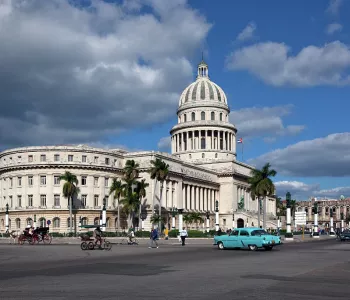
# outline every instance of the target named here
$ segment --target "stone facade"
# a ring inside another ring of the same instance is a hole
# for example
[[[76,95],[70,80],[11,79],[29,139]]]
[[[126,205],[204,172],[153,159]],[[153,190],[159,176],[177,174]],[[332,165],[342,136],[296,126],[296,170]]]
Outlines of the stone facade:
[[[53,232],[67,232],[69,221],[68,201],[62,195],[63,183],[57,179],[68,170],[78,177],[80,193],[73,201],[74,211],[74,220],[78,221],[81,216],[84,224],[93,224],[99,220],[103,199],[107,199],[107,231],[115,231],[117,214],[115,201],[108,193],[113,178],[121,178],[125,161],[133,159],[140,165],[140,177],[145,179],[149,186],[146,192],[145,202],[149,205],[148,213],[145,223],[145,229],[151,229],[150,218],[153,207],[159,207],[160,191],[160,184],[150,179],[148,171],[151,165],[149,161],[159,158],[169,164],[170,173],[163,187],[161,207],[170,229],[171,223],[171,209],[175,207],[185,212],[198,212],[205,216],[209,211],[211,228],[215,227],[215,201],[219,200],[219,225],[224,229],[241,226],[257,225],[257,199],[251,199],[248,181],[252,167],[236,160],[236,129],[228,120],[229,110],[226,97],[222,89],[208,79],[208,66],[203,62],[199,65],[197,81],[184,90],[180,99],[178,113],[178,124],[171,129],[172,154],[151,151],[137,152],[129,152],[119,149],[99,149],[83,145],[73,146],[48,146],[11,149],[0,153],[0,231],[5,231],[5,205],[9,204],[10,229],[21,230],[36,217],[38,225],[42,225],[50,219]],[[276,228],[276,204],[275,197],[266,199],[268,227]],[[122,216],[121,221],[122,227],[126,227],[126,223]],[[178,227],[178,217],[176,223]]]

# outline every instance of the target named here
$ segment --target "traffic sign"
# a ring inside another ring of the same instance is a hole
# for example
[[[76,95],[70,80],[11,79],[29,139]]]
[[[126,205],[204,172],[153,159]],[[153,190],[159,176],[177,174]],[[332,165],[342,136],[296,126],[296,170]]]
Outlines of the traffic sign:
[[[47,225],[50,225],[51,223],[51,221],[49,220],[47,220]]]
[[[295,221],[295,225],[306,225],[306,212],[304,211],[302,212],[295,212],[295,217],[294,215]]]

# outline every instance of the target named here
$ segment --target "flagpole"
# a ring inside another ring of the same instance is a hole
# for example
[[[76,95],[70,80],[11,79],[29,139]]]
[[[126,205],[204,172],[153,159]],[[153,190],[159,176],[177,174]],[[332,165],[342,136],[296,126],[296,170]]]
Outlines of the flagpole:
[[[242,144],[242,150],[241,148],[242,154],[242,163],[244,160],[243,154],[244,150],[243,152],[244,147],[243,144],[243,140],[241,144]]]

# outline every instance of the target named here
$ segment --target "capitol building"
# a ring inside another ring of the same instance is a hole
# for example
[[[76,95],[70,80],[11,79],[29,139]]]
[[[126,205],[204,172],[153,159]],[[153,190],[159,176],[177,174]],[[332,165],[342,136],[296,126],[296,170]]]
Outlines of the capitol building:
[[[253,167],[237,160],[236,149],[237,128],[228,121],[230,111],[225,93],[219,86],[210,80],[208,73],[208,66],[203,60],[198,66],[197,79],[183,91],[179,100],[177,124],[170,130],[171,138],[171,154],[153,151],[130,152],[120,149],[100,149],[83,145],[47,146],[24,147],[6,150],[0,153],[0,231],[5,232],[5,211],[8,204],[10,230],[21,230],[35,221],[37,226],[45,226],[50,221],[50,232],[69,232],[69,209],[67,199],[63,197],[62,190],[64,182],[60,182],[60,176],[69,171],[78,177],[79,194],[73,199],[73,226],[77,227],[79,220],[84,224],[98,224],[103,203],[105,200],[107,211],[106,231],[115,231],[117,227],[117,212],[115,200],[108,194],[113,178],[122,178],[124,165],[127,160],[133,160],[140,165],[140,177],[145,179],[148,184],[145,200],[149,205],[159,205],[160,184],[155,185],[148,172],[151,166],[150,161],[158,158],[169,164],[169,174],[164,184],[161,202],[162,214],[166,220],[166,227],[171,228],[172,222],[171,212],[172,208],[183,209],[184,213],[197,212],[205,218],[209,213],[209,225],[212,230],[215,226],[215,201],[219,201],[219,226],[223,229],[257,225],[258,200],[251,198],[248,181]],[[272,197],[266,200],[267,219],[266,228],[275,228],[277,224],[276,215],[276,199]],[[152,209],[151,206],[144,223],[144,230],[150,230],[151,226],[150,220]],[[176,215],[176,227],[180,223]]]

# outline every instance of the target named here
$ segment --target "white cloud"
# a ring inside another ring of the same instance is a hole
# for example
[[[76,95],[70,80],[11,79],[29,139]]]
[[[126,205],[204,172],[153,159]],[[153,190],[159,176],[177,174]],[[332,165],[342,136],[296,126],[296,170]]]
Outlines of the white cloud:
[[[301,87],[305,86],[332,85],[346,85],[350,84],[350,50],[348,46],[338,41],[335,41],[320,47],[310,45],[304,48],[294,56],[290,54],[291,50],[288,46],[282,43],[268,42],[255,44],[235,51],[230,54],[227,59],[227,67],[232,70],[237,71],[246,71],[256,76],[266,83],[275,86],[296,86]]]
[[[0,146],[5,147],[24,145],[73,143],[95,143],[129,129],[164,122],[176,111],[179,93],[192,79],[192,67],[189,61],[193,54],[203,43],[211,26],[198,12],[190,8],[185,0],[159,1],[160,0],[132,1],[125,1],[119,4],[93,0],[88,8],[66,0],[54,0],[48,1],[34,0],[10,1],[0,1],[0,42],[7,47],[0,47],[0,98],[2,102],[0,113]]]
[[[331,23],[333,24],[329,24],[326,29],[326,33],[329,35],[331,35],[337,32],[340,32],[342,30],[343,26],[341,24],[337,23]]]
[[[341,4],[342,6],[343,0],[330,0],[329,5],[326,10],[326,12],[332,15],[337,15],[339,11]]]
[[[253,38],[254,38],[254,34],[257,28],[255,23],[254,22],[250,22],[238,35],[236,39],[236,40],[240,41],[244,41],[249,40]]]
[[[277,136],[294,135],[300,133],[305,127],[301,125],[285,125],[282,118],[292,113],[293,105],[284,105],[286,106],[264,107],[258,107],[244,108],[230,113],[230,121],[235,125],[238,130],[238,135],[244,137],[263,137],[268,142],[273,142]]]
[[[278,196],[284,199],[287,192],[291,193],[293,199],[302,200],[306,200],[312,197],[332,199],[340,199],[340,196],[350,197],[350,187],[337,187],[330,189],[320,189],[320,184],[308,184],[298,181],[279,181],[274,183],[276,187],[277,193]]]
[[[169,136],[165,137],[163,137],[159,140],[158,145],[158,149],[165,151],[170,151],[171,147],[171,137]]]
[[[343,133],[335,133],[322,138],[318,138],[311,140],[302,141],[282,149],[277,149],[250,160],[247,162],[259,167],[268,162],[270,162],[273,168],[281,175],[308,177],[324,177],[322,176],[337,177],[350,176],[350,156],[349,152],[350,146],[350,132]]]

